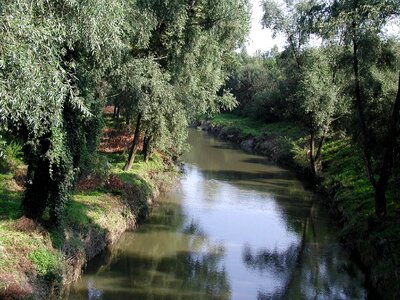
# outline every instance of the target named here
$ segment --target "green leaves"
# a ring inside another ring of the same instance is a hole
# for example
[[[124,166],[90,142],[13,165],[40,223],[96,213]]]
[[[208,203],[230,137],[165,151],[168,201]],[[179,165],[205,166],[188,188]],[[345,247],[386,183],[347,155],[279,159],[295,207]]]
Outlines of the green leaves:
[[[101,128],[101,112],[107,95],[114,95],[122,106],[128,120],[138,113],[143,114],[143,127],[157,148],[168,151],[173,150],[179,152],[183,149],[188,120],[201,113],[218,111],[221,106],[230,108],[236,103],[230,93],[221,91],[232,56],[230,52],[243,42],[248,26],[249,12],[247,0],[225,0],[221,1],[201,0],[190,3],[184,0],[160,1],[58,0],[54,1],[6,0],[0,4],[0,108],[1,130],[9,130],[22,139],[25,144],[24,158],[28,166],[28,186],[23,204],[26,212],[30,217],[39,218],[45,207],[49,206],[53,219],[58,222],[62,220],[64,206],[81,168],[87,165],[88,153],[96,151]],[[38,185],[45,186],[39,190]]]
[[[339,97],[339,91],[333,77],[334,72],[331,68],[328,58],[325,53],[329,51],[329,48],[324,51],[311,49],[302,54],[305,56],[303,70],[298,90],[295,97],[298,102],[297,108],[297,112],[299,116],[308,127],[315,133],[322,134],[327,130],[334,119],[344,114],[347,110],[343,99]]]
[[[136,41],[137,44],[132,45],[132,51],[125,53],[119,65],[114,71],[113,82],[114,94],[122,94],[115,102],[121,105],[129,120],[134,114],[142,113],[145,131],[151,135],[159,148],[165,150],[169,147],[184,144],[187,122],[200,114],[217,112],[222,108],[232,108],[237,103],[229,92],[220,90],[227,76],[227,71],[232,60],[231,52],[242,42],[248,30],[249,10],[247,1],[235,0],[214,1],[208,0],[194,1],[190,4],[182,0],[169,2],[157,1],[138,1],[132,6],[128,18],[134,17],[136,22],[132,26],[130,41]],[[141,32],[136,32],[134,28],[143,28]],[[142,14],[138,19],[138,14]]]
[[[60,122],[59,116],[61,112],[63,100],[68,89],[63,82],[64,78],[64,73],[59,64],[60,49],[59,38],[63,36],[63,32],[54,19],[50,17],[42,19],[36,19],[37,8],[28,5],[28,1],[20,1],[21,3],[15,4],[11,3],[5,7],[0,23],[5,30],[0,31],[0,38],[3,42],[0,46],[0,57],[3,66],[0,70],[0,80],[2,87],[0,98],[0,111],[3,119],[7,119],[8,123],[19,128],[21,126],[27,127],[30,132],[29,140],[35,144],[35,139],[43,135],[49,127]]]

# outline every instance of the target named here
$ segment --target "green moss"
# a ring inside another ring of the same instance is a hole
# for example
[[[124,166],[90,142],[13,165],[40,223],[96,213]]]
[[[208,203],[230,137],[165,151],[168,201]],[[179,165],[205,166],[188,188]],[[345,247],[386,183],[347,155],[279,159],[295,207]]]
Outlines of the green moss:
[[[38,275],[48,280],[60,282],[62,279],[63,267],[62,257],[56,252],[52,252],[45,248],[38,248],[29,253],[29,258],[35,266],[36,271]]]

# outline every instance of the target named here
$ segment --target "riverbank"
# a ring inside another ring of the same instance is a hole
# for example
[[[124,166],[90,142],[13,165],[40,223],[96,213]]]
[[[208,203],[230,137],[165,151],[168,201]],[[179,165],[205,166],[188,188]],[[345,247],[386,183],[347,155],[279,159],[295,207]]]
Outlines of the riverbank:
[[[365,175],[363,162],[360,154],[352,144],[350,139],[340,132],[328,139],[322,150],[322,171],[319,180],[318,190],[325,195],[331,212],[340,224],[342,229],[339,235],[345,246],[356,259],[363,265],[367,275],[369,284],[385,299],[393,299],[400,296],[400,288],[397,283],[400,278],[400,225],[398,221],[400,216],[400,208],[399,197],[393,189],[388,192],[389,203],[388,208],[389,213],[385,221],[379,222],[375,219],[373,200],[373,191]],[[221,114],[208,121],[204,121],[200,124],[201,128],[220,138],[234,143],[240,146],[243,150],[265,156],[270,160],[293,169],[302,174],[307,174],[307,141],[306,132],[293,123],[287,122],[280,122],[267,124],[230,114]]]
[[[131,171],[125,172],[121,171],[127,155],[121,151],[130,141],[126,129],[118,129],[108,126],[105,130],[100,147],[99,161],[96,173],[86,176],[77,183],[77,190],[67,205],[65,221],[60,228],[47,227],[48,214],[40,223],[23,217],[20,205],[24,190],[23,178],[27,168],[20,163],[0,175],[0,299],[47,299],[52,295],[59,295],[80,276],[81,271],[87,262],[106,248],[114,244],[126,230],[133,230],[140,221],[147,216],[158,194],[173,183],[177,171],[175,165],[167,158],[158,153],[153,154],[149,161],[145,163],[142,155],[138,155]]]

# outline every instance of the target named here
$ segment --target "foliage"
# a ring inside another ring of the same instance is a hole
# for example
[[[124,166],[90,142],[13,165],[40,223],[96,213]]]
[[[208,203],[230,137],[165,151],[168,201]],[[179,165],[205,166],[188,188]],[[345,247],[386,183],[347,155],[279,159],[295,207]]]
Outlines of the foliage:
[[[114,94],[121,95],[112,102],[123,112],[128,124],[135,116],[148,144],[161,150],[179,154],[185,149],[186,127],[189,121],[200,114],[220,111],[220,107],[231,108],[235,105],[235,100],[229,92],[221,89],[229,67],[234,57],[231,52],[244,41],[244,36],[248,29],[249,7],[247,1],[240,0],[220,1],[216,2],[207,0],[195,1],[189,5],[183,0],[169,4],[156,1],[138,2],[136,8],[148,15],[149,27],[146,32],[147,43],[140,43],[134,46],[133,56],[128,52],[115,71],[113,83]],[[136,145],[132,145],[129,162],[134,156]]]
[[[98,116],[102,105],[94,101],[98,94],[102,75],[110,65],[109,59],[122,44],[118,42],[119,27],[119,18],[123,10],[122,2],[92,1],[87,4],[67,1],[51,2],[26,0],[17,3],[9,1],[4,4],[0,21],[3,29],[0,33],[3,42],[0,51],[1,68],[0,73],[0,115],[6,127],[24,141],[24,159],[28,166],[28,182],[26,194],[23,204],[27,215],[36,218],[41,216],[45,207],[50,206],[53,220],[58,222],[62,220],[64,207],[81,163],[81,156],[83,151],[94,151],[96,146],[95,141],[99,133],[98,121],[93,118]],[[42,190],[38,193],[38,184]]]
[[[303,124],[309,130],[309,140],[305,150],[309,160],[309,168],[312,176],[318,181],[318,174],[323,166],[321,148],[329,136],[340,130],[352,135],[362,151],[369,180],[375,191],[377,216],[385,216],[388,192],[399,177],[399,140],[398,120],[400,116],[400,93],[398,83],[398,76],[400,47],[399,42],[388,36],[383,27],[389,22],[400,15],[399,6],[393,1],[333,1],[329,2],[314,0],[285,1],[279,4],[272,0],[264,0],[263,4],[264,12],[263,25],[286,38],[287,44],[281,54],[275,51],[250,57],[243,53],[238,54],[241,63],[225,85],[231,88],[239,103],[236,113],[258,120],[270,122],[293,120]],[[318,37],[321,46],[317,47],[309,43],[312,37]]]
[[[22,165],[22,160],[21,160],[23,155],[22,151],[22,147],[19,142],[15,141],[12,141],[8,143],[5,140],[3,141],[0,140],[1,155],[0,156],[0,171],[5,171],[14,170],[20,165]]]
[[[346,110],[346,104],[345,100],[340,98],[338,94],[338,89],[333,79],[333,73],[324,52],[330,51],[330,49],[321,49],[323,50],[310,49],[303,53],[306,69],[305,67],[301,77],[299,84],[299,88],[295,96],[294,102],[296,113],[299,119],[309,128],[311,132],[322,135],[329,129],[334,118],[343,114]]]
[[[375,209],[377,217],[384,218],[387,213],[387,202],[386,193],[397,155],[395,153],[399,143],[398,121],[400,117],[400,75],[398,71],[399,64],[398,53],[398,45],[393,47],[396,43],[382,37],[383,26],[391,19],[400,15],[400,10],[397,1],[343,1],[332,4],[330,8],[332,13],[327,19],[334,29],[328,28],[327,33],[342,38],[350,60],[348,66],[352,66],[350,71],[346,64],[339,64],[342,68],[352,74],[352,80],[348,80],[347,91],[353,102],[353,124],[357,132],[354,137],[363,152],[365,167],[370,182],[375,191]],[[381,118],[382,114],[388,117]],[[336,29],[340,26],[341,30]]]
[[[179,154],[185,147],[187,121],[199,113],[218,110],[220,106],[231,107],[236,102],[228,92],[220,92],[228,67],[233,59],[232,51],[241,44],[248,29],[249,6],[246,0],[196,1],[189,5],[183,0],[171,2],[147,1],[48,1],[21,0],[17,2],[8,0],[1,4],[0,25],[0,111],[1,131],[6,130],[23,142],[24,162],[28,165],[27,184],[23,205],[25,214],[29,217],[40,219],[46,207],[50,208],[51,222],[62,223],[65,207],[78,177],[93,171],[92,154],[97,150],[102,124],[102,110],[108,96],[116,98],[115,103],[122,107],[128,121],[139,113],[143,114],[143,130],[154,148]],[[0,152],[4,154],[2,143]]]

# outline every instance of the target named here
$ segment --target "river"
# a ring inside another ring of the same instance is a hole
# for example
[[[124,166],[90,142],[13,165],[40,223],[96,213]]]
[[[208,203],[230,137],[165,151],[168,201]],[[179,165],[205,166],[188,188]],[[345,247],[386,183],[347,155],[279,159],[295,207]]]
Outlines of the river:
[[[341,247],[337,239],[338,228],[330,219],[326,210],[317,203],[315,194],[305,188],[304,184],[290,171],[265,162],[265,158],[243,152],[232,145],[215,139],[200,131],[191,128],[189,136],[190,150],[184,156],[184,173],[177,186],[159,198],[159,204],[152,212],[148,220],[133,232],[126,232],[111,251],[106,251],[91,261],[80,279],[71,290],[69,299],[236,299],[363,299],[368,295],[363,285],[365,280],[364,275]]]

